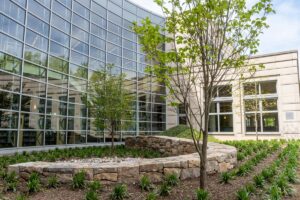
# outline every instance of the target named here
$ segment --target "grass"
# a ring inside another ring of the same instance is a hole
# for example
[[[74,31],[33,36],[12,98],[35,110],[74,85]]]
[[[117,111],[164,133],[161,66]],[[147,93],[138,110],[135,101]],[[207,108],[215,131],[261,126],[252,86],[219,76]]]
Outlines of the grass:
[[[167,130],[160,134],[164,136],[176,137],[181,138],[192,139],[191,131],[189,127],[185,125],[179,125],[177,126],[176,126]],[[214,137],[210,135],[208,137],[208,141],[211,142],[219,142],[219,140]],[[196,131],[197,134],[200,134],[198,133],[200,132]]]

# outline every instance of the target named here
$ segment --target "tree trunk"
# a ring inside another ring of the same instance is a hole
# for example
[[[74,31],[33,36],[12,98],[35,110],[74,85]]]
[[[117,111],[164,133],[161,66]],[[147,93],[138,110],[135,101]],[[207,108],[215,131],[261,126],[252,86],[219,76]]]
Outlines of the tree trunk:
[[[205,189],[206,187],[206,183],[207,175],[206,171],[207,167],[206,163],[207,161],[207,145],[208,137],[206,129],[204,133],[203,132],[202,148],[201,147],[202,154],[202,158],[200,162],[200,187],[201,189]]]
[[[114,147],[114,143],[115,129],[114,123],[112,123],[111,128],[112,128],[111,131],[111,148],[113,151]]]

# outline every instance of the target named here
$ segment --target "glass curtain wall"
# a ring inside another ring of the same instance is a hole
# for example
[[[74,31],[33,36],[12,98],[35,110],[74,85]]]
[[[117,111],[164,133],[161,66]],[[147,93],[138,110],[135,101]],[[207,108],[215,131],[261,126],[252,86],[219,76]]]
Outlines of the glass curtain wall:
[[[90,78],[96,70],[104,69],[107,64],[114,64],[115,73],[125,73],[127,79],[125,85],[136,96],[136,100],[131,104],[135,114],[133,118],[128,120],[132,121],[132,126],[126,130],[120,130],[120,139],[129,135],[144,134],[154,134],[165,130],[166,106],[164,98],[166,88],[151,75],[145,72],[146,65],[152,65],[141,50],[137,36],[131,30],[132,22],[148,17],[156,24],[163,26],[164,19],[145,10],[125,0],[45,0],[41,1],[33,0],[5,0],[0,5],[0,136],[0,148],[49,145],[70,144],[101,142],[109,141],[109,135],[101,132],[93,124],[93,120],[83,102],[85,97]]]

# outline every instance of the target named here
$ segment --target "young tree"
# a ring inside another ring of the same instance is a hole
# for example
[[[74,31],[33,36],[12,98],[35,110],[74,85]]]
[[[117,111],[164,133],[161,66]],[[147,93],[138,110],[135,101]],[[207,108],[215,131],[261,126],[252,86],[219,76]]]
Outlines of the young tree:
[[[259,43],[259,36],[264,28],[269,27],[266,23],[266,16],[273,12],[271,0],[259,0],[253,6],[246,6],[246,0],[169,0],[166,2],[162,0],[154,0],[161,8],[166,18],[165,27],[154,26],[148,18],[144,19],[140,24],[134,23],[133,29],[139,36],[139,41],[148,59],[153,61],[154,65],[149,70],[158,77],[160,81],[164,82],[169,91],[168,95],[171,100],[171,105],[183,104],[187,114],[187,119],[195,146],[200,158],[200,187],[205,189],[206,183],[206,166],[209,118],[209,112],[212,100],[215,96],[216,90],[231,81],[244,78],[248,76],[248,72],[255,71],[255,66],[249,66],[245,67],[248,60],[248,54],[256,54]],[[167,51],[162,51],[162,44],[166,44]],[[199,129],[201,134],[194,132],[195,128]]]
[[[131,81],[125,79],[125,74],[114,74],[114,70],[112,66],[108,66],[106,70],[98,71],[93,74],[90,79],[89,86],[89,96],[86,103],[89,110],[90,115],[95,118],[94,123],[95,127],[103,131],[109,131],[112,141],[111,146],[113,150],[114,146],[114,141],[116,132],[128,128],[132,123],[131,121],[133,116],[132,105],[134,98],[131,92],[126,89],[125,86],[126,81]]]

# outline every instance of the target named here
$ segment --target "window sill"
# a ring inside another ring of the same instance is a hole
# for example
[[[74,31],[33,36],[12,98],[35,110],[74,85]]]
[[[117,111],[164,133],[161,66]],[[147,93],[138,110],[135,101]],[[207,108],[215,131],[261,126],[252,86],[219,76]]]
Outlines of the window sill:
[[[209,135],[234,135],[234,132],[208,132]]]
[[[281,135],[281,133],[279,132],[258,132],[257,134],[260,135]],[[251,135],[255,136],[256,134],[257,133],[251,132],[246,132],[245,135]]]

